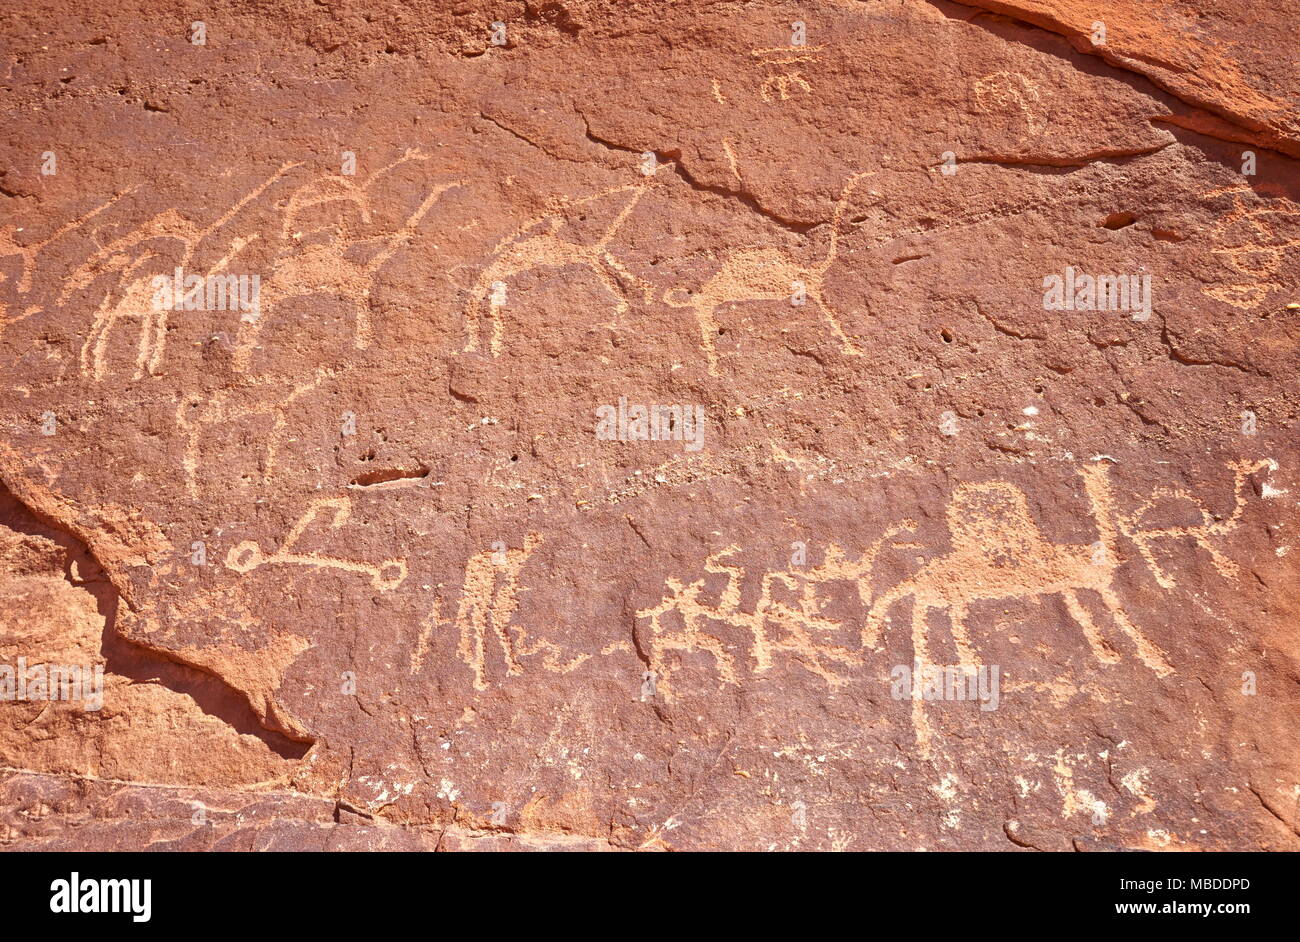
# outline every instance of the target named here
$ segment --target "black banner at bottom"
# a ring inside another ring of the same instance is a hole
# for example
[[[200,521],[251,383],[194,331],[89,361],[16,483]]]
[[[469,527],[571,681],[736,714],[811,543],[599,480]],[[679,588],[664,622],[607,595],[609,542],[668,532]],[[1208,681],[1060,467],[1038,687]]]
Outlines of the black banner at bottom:
[[[430,908],[473,910],[497,927],[516,919],[534,925],[542,915],[604,926],[635,923],[701,927],[712,911],[729,932],[748,923],[770,932],[774,913],[796,920],[852,906],[858,919],[932,923],[950,930],[967,917],[988,928],[988,919],[1043,919],[1080,927],[1129,924],[1186,928],[1193,923],[1230,931],[1262,916],[1276,920],[1292,913],[1296,858],[1289,854],[861,854],[785,855],[734,854],[566,855],[543,862],[535,855],[499,854],[12,854],[0,856],[7,927],[13,932],[31,922],[133,930],[177,927],[347,930],[350,925],[373,930],[376,919],[427,920]]]

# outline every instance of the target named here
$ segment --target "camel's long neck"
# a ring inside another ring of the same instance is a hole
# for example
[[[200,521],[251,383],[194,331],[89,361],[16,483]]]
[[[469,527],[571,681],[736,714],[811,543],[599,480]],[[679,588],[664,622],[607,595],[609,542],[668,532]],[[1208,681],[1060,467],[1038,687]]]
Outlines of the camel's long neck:
[[[867,173],[861,173],[853,175],[844,188],[833,211],[830,223],[830,230],[827,253],[821,264],[820,268],[823,274],[836,259],[839,246],[839,238],[841,221],[847,209],[851,195],[861,179],[871,174]]]
[[[628,202],[615,218],[611,225],[598,241],[597,245],[601,250],[605,249],[637,205],[644,192],[644,188],[637,188]]]

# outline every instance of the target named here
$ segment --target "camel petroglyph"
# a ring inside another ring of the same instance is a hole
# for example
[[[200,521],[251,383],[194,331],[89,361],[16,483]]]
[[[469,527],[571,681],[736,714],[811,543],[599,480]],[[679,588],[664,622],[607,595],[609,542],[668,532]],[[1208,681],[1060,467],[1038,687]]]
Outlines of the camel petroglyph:
[[[444,616],[444,600],[440,591],[424,622],[410,661],[410,674],[420,673],[430,648],[434,631],[441,627],[455,628],[458,633],[457,656],[471,669],[475,691],[486,691],[489,687],[489,651],[493,639],[499,649],[507,678],[525,673],[523,659],[540,655],[542,670],[565,675],[592,658],[592,654],[582,653],[569,657],[561,646],[543,638],[530,641],[524,625],[512,624],[521,600],[520,573],[534,551],[544,541],[540,533],[529,532],[520,549],[510,549],[500,542],[495,548],[474,554],[466,562],[460,600],[453,618]],[[603,653],[610,653],[615,649],[607,648]]]
[[[1191,541],[1209,554],[1225,577],[1240,572],[1217,543],[1241,523],[1248,475],[1277,465],[1269,460],[1234,463],[1234,505],[1227,515],[1217,518],[1186,491],[1160,489],[1128,515],[1117,511],[1107,463],[1095,463],[1078,468],[1097,539],[1090,543],[1058,543],[1046,540],[1030,510],[1028,497],[1018,485],[1003,481],[961,484],[952,491],[945,512],[951,550],[928,558],[913,575],[878,594],[872,591],[872,572],[883,545],[922,550],[918,543],[897,541],[898,534],[916,531],[916,522],[907,519],[889,528],[854,561],[835,543],[828,546],[821,565],[764,572],[752,610],[740,600],[746,571],[735,559],[741,548],[733,544],[705,558],[704,573],[727,576],[720,589],[702,578],[689,582],[668,576],[662,600],[635,612],[641,645],[660,691],[672,701],[682,655],[707,656],[721,686],[739,684],[748,670],[758,676],[771,668],[777,656],[784,656],[836,687],[849,681],[844,672],[863,667],[865,650],[879,650],[894,607],[910,599],[910,630],[914,665],[931,668],[930,613],[946,612],[961,671],[978,671],[981,662],[966,623],[972,605],[990,601],[1059,596],[1099,663],[1121,663],[1120,649],[1108,640],[1084,600],[1090,596],[1098,599],[1141,663],[1160,678],[1174,671],[1163,651],[1127,616],[1116,588],[1117,571],[1128,561],[1121,549],[1124,538],[1134,543],[1164,589],[1175,583],[1154,556],[1154,547],[1164,541]],[[864,614],[858,651],[831,641],[847,626],[823,613],[823,587],[838,580],[854,583]],[[1189,501],[1201,514],[1201,524],[1155,528],[1140,526],[1153,508],[1166,497]],[[913,697],[912,722],[922,756],[930,755],[932,733],[922,698]],[[752,639],[740,650],[730,640],[724,626],[748,632]]]
[[[432,159],[412,149],[357,183],[345,176],[328,175],[297,186],[285,200],[280,235],[284,248],[278,249],[258,303],[242,315],[234,345],[235,370],[245,372],[267,319],[263,312],[290,298],[315,294],[333,294],[349,299],[355,311],[354,347],[368,347],[372,333],[368,300],[374,276],[411,239],[421,221],[444,192],[464,184],[454,181],[434,186],[410,215],[391,232],[371,237],[353,237],[348,220],[302,232],[291,231],[302,215],[314,207],[337,202],[353,203],[363,224],[370,223],[370,194],[377,180],[405,163]],[[159,374],[164,361],[171,308],[157,301],[157,290],[147,273],[161,260],[185,271],[208,240],[301,163],[286,163],[207,226],[191,221],[175,208],[167,209],[125,235],[101,247],[65,279],[57,300],[60,305],[107,273],[114,279],[96,312],[80,354],[82,372],[99,381],[107,375],[109,345],[116,328],[126,320],[140,323],[133,381]],[[207,278],[230,270],[232,261],[261,236],[230,236],[224,255],[207,270]],[[352,252],[359,246],[377,248],[367,261],[357,261]],[[79,223],[108,207],[109,203],[87,215]],[[326,231],[324,239],[313,238]]]
[[[1115,590],[1115,574],[1124,561],[1119,538],[1131,540],[1163,589],[1176,584],[1156,559],[1153,548],[1157,541],[1190,539],[1209,554],[1225,578],[1240,571],[1213,542],[1238,527],[1243,512],[1245,484],[1250,473],[1276,466],[1269,461],[1234,463],[1234,507],[1229,515],[1217,521],[1199,501],[1183,490],[1158,489],[1130,515],[1117,512],[1109,484],[1109,465],[1100,462],[1079,469],[1099,540],[1091,544],[1062,544],[1046,541],[1030,513],[1025,493],[1013,484],[998,481],[957,486],[945,511],[952,547],[949,553],[929,559],[914,575],[881,594],[870,605],[862,636],[863,646],[877,648],[892,606],[909,597],[913,658],[918,667],[930,665],[928,622],[930,611],[947,611],[953,640],[961,665],[974,670],[978,660],[965,623],[972,602],[1059,595],[1100,663],[1117,663],[1121,657],[1106,640],[1081,599],[1081,592],[1093,592],[1134,647],[1139,660],[1161,678],[1174,670],[1161,650],[1129,619]],[[1201,513],[1201,525],[1142,529],[1138,526],[1157,502],[1167,497],[1190,501]],[[929,756],[932,733],[922,700],[913,699],[912,721],[922,756]]]
[[[326,177],[298,189],[289,199],[282,232],[283,238],[297,240],[328,228],[334,231],[323,241],[314,242],[277,259],[262,295],[261,307],[272,312],[282,300],[323,293],[348,299],[355,319],[354,348],[367,349],[372,339],[369,298],[375,276],[394,254],[408,243],[433,205],[448,191],[463,185],[460,181],[434,185],[411,214],[392,233],[364,238],[353,237],[347,220],[306,233],[291,233],[299,214],[309,208],[333,202],[351,202],[357,207],[363,223],[370,223],[370,191],[378,179],[404,163],[432,159],[418,150],[408,150],[402,157],[372,173],[358,184],[345,177]],[[246,371],[266,320],[259,311],[244,314],[235,344],[234,363],[236,371]],[[353,259],[351,251],[357,246],[378,246],[378,250],[364,263]]]
[[[174,265],[186,270],[203,242],[297,165],[292,163],[281,166],[273,175],[243,197],[213,223],[204,227],[187,219],[174,208],[167,209],[136,229],[97,250],[66,279],[56,302],[63,305],[72,293],[85,288],[107,271],[115,274],[115,281],[96,312],[80,355],[81,371],[99,382],[107,371],[108,342],[115,327],[123,320],[137,320],[140,326],[133,380],[158,374],[165,355],[169,308],[154,303],[155,290],[148,276],[138,274],[148,263],[165,257],[155,244],[179,243],[181,250]],[[208,276],[227,269],[232,259],[255,239],[234,237],[226,254],[209,269]]]
[[[838,257],[840,224],[853,190],[861,179],[871,174],[862,172],[851,177],[841,194],[832,213],[828,246],[825,256],[814,265],[804,265],[784,249],[769,246],[741,248],[726,254],[718,271],[693,292],[680,288],[669,289],[664,296],[664,301],[674,307],[692,309],[696,318],[710,375],[718,375],[718,362],[715,341],[719,328],[715,315],[722,305],[753,301],[792,300],[801,291],[818,306],[844,353],[858,355],[862,352],[845,333],[839,318],[824,298],[825,276]]]
[[[37,257],[45,248],[65,235],[77,229],[121,200],[135,191],[138,187],[132,186],[58,229],[46,239],[23,245],[18,244],[16,236],[22,230],[11,225],[0,226],[0,259],[16,255],[22,259],[17,286],[18,294],[30,292]],[[0,272],[0,282],[6,277]]]
[[[946,611],[960,663],[974,665],[979,661],[965,624],[969,606],[976,601],[1059,595],[1080,627],[1093,654],[1103,663],[1115,663],[1121,658],[1105,639],[1079,596],[1086,590],[1099,596],[1115,622],[1134,645],[1139,659],[1161,677],[1173,671],[1162,653],[1125,614],[1114,587],[1115,572],[1124,559],[1119,548],[1120,530],[1109,485],[1109,466],[1095,463],[1080,470],[1099,540],[1091,544],[1060,544],[1046,541],[1030,513],[1026,496],[1016,485],[1000,481],[960,485],[953,492],[945,514],[953,549],[945,555],[931,558],[915,574],[877,597],[871,605],[861,638],[865,647],[877,647],[889,611],[897,602],[910,597],[913,658],[923,663],[930,663],[927,626],[930,611]]]
[[[596,241],[586,244],[573,242],[559,236],[558,231],[570,222],[567,211],[549,214],[528,223],[501,240],[493,249],[491,262],[479,273],[464,314],[466,334],[465,352],[479,351],[482,339],[481,314],[486,304],[489,320],[487,347],[493,358],[501,353],[506,332],[501,310],[506,305],[505,290],[509,280],[521,274],[543,269],[584,268],[594,274],[615,299],[616,316],[622,316],[629,307],[618,278],[637,286],[647,302],[652,294],[649,285],[627,270],[609,250],[609,245],[644,195],[647,184],[630,184],[573,201],[566,208],[581,206],[615,194],[631,192],[630,196]]]

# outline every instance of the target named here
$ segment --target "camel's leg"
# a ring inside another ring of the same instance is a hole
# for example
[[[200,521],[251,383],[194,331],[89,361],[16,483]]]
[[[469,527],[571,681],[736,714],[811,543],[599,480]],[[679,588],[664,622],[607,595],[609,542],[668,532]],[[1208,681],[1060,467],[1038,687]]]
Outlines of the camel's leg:
[[[488,308],[488,319],[490,328],[489,345],[493,357],[499,352],[503,328],[500,321],[500,309],[499,294],[489,286],[477,289],[465,311],[466,342],[462,352],[479,352],[482,333],[481,307],[486,303]]]
[[[1107,644],[1102,637],[1095,623],[1074,590],[1064,590],[1062,595],[1069,613],[1080,626],[1091,649],[1098,660],[1104,663],[1116,663],[1121,659]]]
[[[495,293],[492,286],[502,279],[489,277],[490,272],[483,272],[476,284],[464,312],[466,340],[463,352],[477,352],[480,346],[481,330],[481,309]]]
[[[486,629],[481,609],[475,605],[466,605],[463,600],[457,611],[455,622],[459,631],[458,655],[471,670],[474,676],[474,687],[478,690],[487,690],[485,671],[484,636]],[[435,601],[435,610],[441,610],[441,598]]]
[[[930,664],[928,645],[928,620],[930,608],[913,597],[911,616],[912,626],[913,661],[912,722],[920,757],[928,760],[931,756],[931,745],[933,737],[933,730],[929,722],[921,689],[925,682],[926,669]]]
[[[878,645],[884,622],[888,615],[888,611],[893,604],[910,593],[910,589],[903,586],[889,591],[875,600],[870,606],[867,613],[861,636],[861,644],[863,648],[875,649]]]
[[[1210,544],[1207,536],[1203,533],[1193,533],[1193,537],[1196,543],[1210,555],[1219,571],[1226,578],[1234,578],[1240,575],[1240,568],[1216,548]]]
[[[271,311],[281,299],[291,297],[288,293],[283,294],[268,292],[267,296],[261,298],[257,309],[241,312],[235,341],[232,365],[235,371],[241,373],[247,371],[250,364],[253,351],[256,346],[264,324],[263,311]]]
[[[472,651],[472,660],[471,667],[475,676],[474,684],[477,690],[486,690],[488,686],[486,676],[485,634],[487,627],[485,623],[485,616],[480,609],[475,607],[472,611],[472,625],[473,637],[472,648],[466,648]]]
[[[186,441],[183,453],[183,468],[187,493],[192,498],[198,498],[197,469],[198,444],[201,428],[186,428]]]
[[[616,299],[616,307],[614,324],[618,324],[618,319],[627,311],[628,305],[621,286],[602,266],[599,258],[595,258],[590,261],[588,268],[593,271],[605,287]]]
[[[930,607],[913,598],[911,621],[911,628],[914,662],[924,667],[931,663],[929,648],[928,627],[928,622]]]
[[[147,373],[154,374],[153,366],[161,357],[160,345],[166,342],[162,333],[166,328],[166,310],[150,311],[146,310],[141,319],[136,369],[132,380],[140,380]]]
[[[1145,637],[1135,624],[1131,622],[1121,608],[1120,601],[1112,589],[1100,586],[1097,590],[1102,597],[1115,620],[1136,645],[1140,659],[1159,676],[1165,676],[1173,672],[1162,651]]]
[[[769,573],[763,576],[760,599],[753,616],[747,621],[753,636],[752,655],[755,661],[755,673],[763,673],[772,666],[771,646],[767,635],[766,624],[769,617],[776,617],[769,604],[771,588],[771,584],[774,578],[779,578],[778,574]]]
[[[924,701],[918,698],[913,700],[911,710],[914,733],[917,743],[919,755],[923,760],[929,760],[932,755],[933,730],[926,714]]]
[[[354,345],[355,349],[365,349],[370,345],[372,334],[372,328],[367,299],[363,298],[357,305],[355,320],[355,330]]]
[[[718,375],[718,359],[714,345],[714,341],[717,334],[718,325],[713,316],[714,309],[706,299],[697,299],[694,308],[701,335],[701,345],[707,359],[709,375]]]
[[[605,252],[602,257],[607,264],[621,277],[632,283],[641,291],[644,303],[650,303],[653,296],[653,286],[630,271],[609,252]]]
[[[111,335],[121,315],[115,312],[103,316],[99,332],[95,342],[92,360],[94,377],[97,381],[102,378],[106,370],[106,359]]]
[[[1160,564],[1151,545],[1152,541],[1151,533],[1145,534],[1135,531],[1127,534],[1134,542],[1144,560],[1150,568],[1157,582],[1162,588],[1169,589],[1175,587],[1176,581],[1172,576],[1168,575]]]
[[[504,305],[504,300],[498,292],[494,291],[490,298],[489,305],[489,320],[491,331],[489,340],[491,356],[495,357],[499,355],[503,346],[505,328],[503,319],[501,315],[501,310]]]
[[[168,326],[168,311],[164,309],[156,313],[154,319],[153,341],[149,358],[146,369],[147,373],[151,375],[157,375],[161,367],[165,352],[166,346]]]
[[[102,370],[101,365],[103,341],[105,333],[111,328],[110,315],[106,314],[107,300],[96,313],[90,329],[81,351],[81,366],[83,374],[90,372],[94,379],[99,380]]]
[[[820,284],[809,286],[809,293],[814,299],[833,332],[840,343],[842,352],[853,355],[861,355],[862,351],[850,340],[843,330],[837,318],[823,298]]]
[[[968,665],[973,666],[978,663],[978,656],[971,642],[965,623],[967,611],[966,606],[959,602],[953,602],[950,609],[950,616],[951,630],[960,663],[964,666]]]
[[[400,229],[395,232],[385,240],[385,245],[367,265],[367,274],[373,275],[395,252],[409,241],[419,223],[442,194],[452,188],[462,186],[458,183],[449,183],[434,188],[425,198]],[[362,206],[363,215],[368,215],[368,208]]]
[[[493,609],[485,614],[485,618],[490,619],[506,664],[508,676],[516,676],[523,673],[523,669],[517,659],[513,641],[508,624],[498,624],[496,609],[499,604],[498,599],[501,593],[499,591],[493,595]]]

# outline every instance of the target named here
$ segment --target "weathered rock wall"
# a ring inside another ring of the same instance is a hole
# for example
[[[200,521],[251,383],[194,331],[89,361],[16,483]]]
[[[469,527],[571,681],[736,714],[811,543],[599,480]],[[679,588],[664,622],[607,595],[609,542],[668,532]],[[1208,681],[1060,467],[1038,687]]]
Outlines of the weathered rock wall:
[[[475,3],[5,5],[0,17],[4,141],[0,141],[0,661],[103,669],[102,707],[30,696],[0,703],[0,844],[11,848],[588,849],[1296,849],[1300,844],[1297,354],[1300,343],[1300,86],[1290,33],[1300,6],[1117,2]],[[977,702],[923,684],[973,670]],[[647,441],[637,407],[673,406]]]

